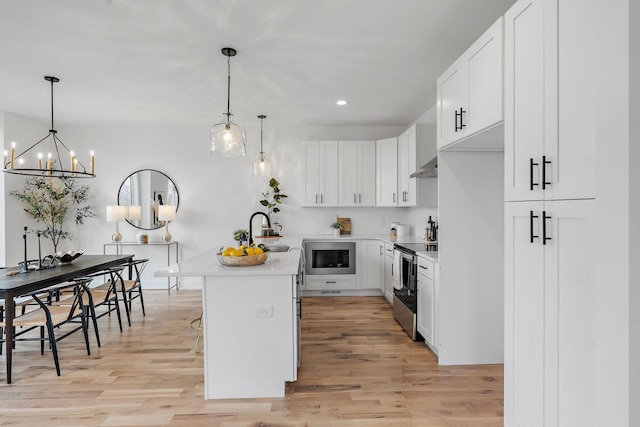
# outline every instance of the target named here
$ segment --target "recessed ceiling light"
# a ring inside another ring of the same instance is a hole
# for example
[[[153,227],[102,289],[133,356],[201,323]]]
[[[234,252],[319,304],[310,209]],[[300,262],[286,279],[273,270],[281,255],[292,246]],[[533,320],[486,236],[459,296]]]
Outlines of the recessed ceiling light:
[[[337,105],[342,106],[347,105],[347,101],[345,100],[338,100],[336,103]]]

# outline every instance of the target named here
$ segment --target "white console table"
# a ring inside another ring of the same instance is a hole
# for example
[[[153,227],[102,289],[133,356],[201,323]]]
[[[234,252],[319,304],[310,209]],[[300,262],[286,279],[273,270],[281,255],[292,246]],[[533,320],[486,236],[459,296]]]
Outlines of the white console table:
[[[171,258],[172,247],[175,247],[174,258],[174,264],[179,263],[179,243],[176,241],[165,242],[161,240],[156,242],[143,243],[135,242],[111,242],[103,244],[103,254],[107,254],[107,247],[115,247],[115,251],[116,255],[122,254],[121,247],[152,246],[156,246],[165,247],[167,252],[167,266],[172,265]],[[173,284],[170,277],[167,278],[168,293],[170,294],[172,288],[178,289],[178,276]]]

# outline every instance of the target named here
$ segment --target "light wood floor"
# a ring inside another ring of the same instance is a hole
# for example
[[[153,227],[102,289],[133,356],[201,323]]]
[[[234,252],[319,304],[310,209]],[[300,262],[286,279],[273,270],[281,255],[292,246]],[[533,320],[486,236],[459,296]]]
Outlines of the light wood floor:
[[[412,342],[393,319],[390,307],[382,297],[303,298],[302,359],[298,382],[287,385],[287,396],[282,399],[244,399],[203,401],[203,356],[194,352],[195,331],[188,324],[200,311],[200,292],[180,290],[170,296],[160,291],[145,292],[147,315],[144,319],[135,302],[131,327],[120,334],[114,317],[100,319],[102,348],[93,347],[91,356],[86,355],[81,334],[75,334],[58,343],[62,376],[57,378],[50,352],[40,357],[38,343],[19,343],[14,355],[14,384],[4,384],[4,355],[0,357],[0,426],[222,426],[227,427],[310,426],[503,426],[503,365],[443,367],[437,365],[435,356],[420,343]]]

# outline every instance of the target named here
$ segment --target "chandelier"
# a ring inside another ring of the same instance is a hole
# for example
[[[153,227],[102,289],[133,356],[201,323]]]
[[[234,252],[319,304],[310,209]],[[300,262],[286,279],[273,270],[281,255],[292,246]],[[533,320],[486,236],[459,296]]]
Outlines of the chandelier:
[[[53,84],[60,81],[58,77],[46,76],[43,78],[51,84],[51,126],[47,135],[16,156],[16,143],[12,141],[11,154],[4,150],[4,173],[32,176],[67,178],[95,178],[95,162],[93,150],[90,153],[88,170],[74,153],[57,137],[57,131],[54,126]],[[47,159],[42,157],[46,151]],[[26,155],[31,152],[31,157]]]

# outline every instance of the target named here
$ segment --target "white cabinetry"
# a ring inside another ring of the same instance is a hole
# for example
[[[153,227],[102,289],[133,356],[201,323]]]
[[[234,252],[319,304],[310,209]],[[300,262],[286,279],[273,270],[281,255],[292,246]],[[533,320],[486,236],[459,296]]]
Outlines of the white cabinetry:
[[[304,156],[305,190],[303,206],[325,206],[329,207],[338,205],[338,141],[303,141]]]
[[[383,286],[383,249],[382,251],[383,243],[378,240],[362,240],[356,242],[356,251],[358,259],[356,264],[357,286],[358,289],[372,289],[381,290]]]
[[[321,291],[321,293],[338,293],[332,291],[347,290],[352,290],[356,288],[356,275],[350,274],[352,275],[316,275],[318,276],[308,275],[305,276],[305,286],[306,290],[315,291]]]
[[[438,148],[443,148],[461,139],[493,126],[503,120],[503,105],[502,101],[503,87],[503,20],[501,17],[452,65],[437,79],[437,88]]]
[[[592,25],[593,19],[591,1],[584,3],[577,0],[531,0],[518,2],[505,16],[505,64],[508,71],[505,76],[505,158],[509,159],[505,169],[505,200],[511,201],[520,200],[594,198],[595,194],[595,141],[596,103],[588,98],[593,96],[591,82],[595,59],[590,51],[584,47],[596,42]],[[578,17],[572,7],[581,11]]]
[[[417,162],[417,138],[415,125],[413,126],[398,137],[398,206],[417,206],[417,178],[410,178],[410,174],[416,171],[419,166]]]
[[[420,179],[409,176],[437,156],[436,139],[436,124],[415,124],[398,137],[398,182],[397,206],[437,206],[437,179]]]
[[[383,252],[384,250],[384,287],[383,291],[386,300],[391,304],[393,303],[393,253],[394,249],[393,244],[388,243],[384,243]]]
[[[436,320],[435,315],[435,264],[433,260],[427,259],[422,257],[418,257],[417,286],[418,297],[417,304],[417,330],[424,338],[426,343],[431,347],[435,347],[435,324]]]
[[[376,141],[376,205],[381,207],[386,206],[397,206],[398,178],[398,137],[390,138]]]
[[[374,141],[339,141],[339,171],[338,175],[339,189],[339,206],[375,206],[376,198],[376,145]]]
[[[594,338],[597,334],[598,295],[593,265],[595,174],[595,99],[591,84],[593,53],[583,47],[596,45],[595,18],[593,0],[519,0],[505,15],[505,232],[505,422],[505,426],[593,426],[597,407],[596,394],[597,350]]]
[[[508,247],[505,253],[506,286],[505,295],[505,426],[593,426],[595,401],[594,378],[596,364],[593,338],[597,332],[596,318],[597,294],[595,275],[588,267],[593,264],[592,238],[595,227],[593,213],[595,200],[565,200],[507,203],[505,236]]]

